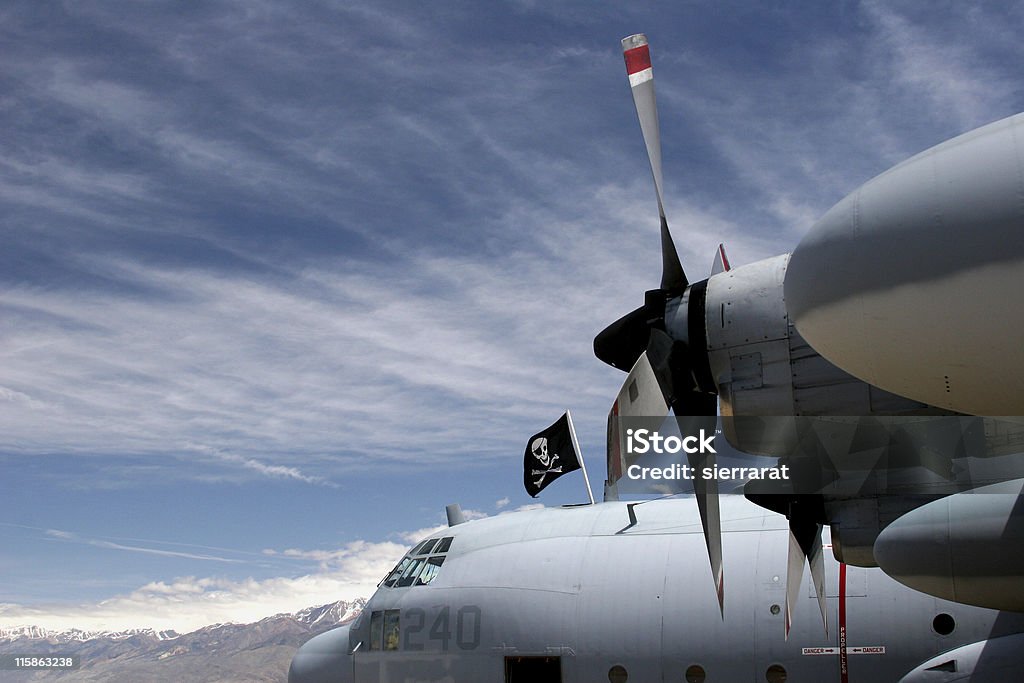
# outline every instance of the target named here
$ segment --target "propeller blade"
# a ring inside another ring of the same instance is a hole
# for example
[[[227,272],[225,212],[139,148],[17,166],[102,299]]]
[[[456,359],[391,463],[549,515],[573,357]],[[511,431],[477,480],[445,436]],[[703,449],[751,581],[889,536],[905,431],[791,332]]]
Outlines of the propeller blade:
[[[660,133],[653,78],[653,71],[647,39],[644,34],[635,34],[621,40],[626,68],[635,104],[653,175],[660,216],[665,217],[663,202]]]
[[[822,525],[814,521],[803,518],[795,513],[791,517],[789,527],[789,550],[787,567],[785,633],[787,641],[792,624],[792,617],[799,593],[805,559],[810,567],[812,581],[818,601],[825,632],[828,633],[824,576],[824,562],[821,537]]]
[[[811,575],[826,637],[828,636],[828,624],[826,602],[823,547],[821,537],[822,525],[817,525],[817,530],[814,536],[815,541],[808,559]]]
[[[660,135],[652,68],[648,43],[645,34],[636,34],[622,39],[623,53],[632,93],[648,155],[654,181],[660,219],[663,269],[660,289],[672,292],[682,291],[688,283],[669,230],[664,207]]]
[[[689,285],[668,227],[667,220],[663,215],[660,220],[661,230],[662,263],[663,267],[660,288],[669,292],[681,292]]]
[[[646,353],[665,399],[675,413],[680,435],[695,434],[701,429],[714,430],[716,425],[717,401],[716,396],[693,391],[693,377],[688,373],[681,373],[679,368],[685,364],[678,357],[686,357],[687,349],[686,344],[674,340],[661,329],[652,329]],[[693,483],[713,578],[721,612],[724,619],[724,580],[722,556],[722,544],[718,485],[716,480],[707,481],[700,477],[695,477]],[[694,472],[701,472],[704,467],[715,467],[715,453],[687,453],[688,464]]]
[[[646,354],[656,377],[666,404],[671,406],[676,393],[675,373],[673,373],[673,353],[677,344],[665,331],[657,328],[649,329],[649,339],[646,350]]]
[[[727,272],[732,269],[729,260],[725,251],[724,244],[720,243],[716,252],[711,271],[711,277],[722,272]]]
[[[594,340],[594,351],[598,358],[616,368],[631,370],[608,417],[608,475],[610,487],[619,480],[629,464],[621,451],[620,418],[629,415],[664,416],[670,406],[679,421],[713,430],[717,413],[717,396],[700,390],[687,344],[670,336],[665,330],[666,302],[686,292],[688,283],[668,226],[664,205],[660,135],[652,66],[646,36],[638,34],[622,39],[623,53],[632,93],[653,176],[660,219],[662,270],[660,289],[646,292],[644,305],[609,325]],[[720,512],[717,481],[707,482],[698,477],[693,483],[720,609],[724,619],[724,587]],[[691,467],[701,468],[714,465],[714,454],[689,455]],[[693,425],[680,425],[680,431],[693,430]],[[706,349],[697,349],[702,355]]]
[[[787,563],[786,599],[785,614],[785,637],[787,641],[792,625],[792,617],[795,606],[795,601],[798,597],[803,573],[804,559],[804,554],[799,541],[791,525],[789,537],[789,547]]]
[[[724,573],[722,555],[722,540],[718,484],[716,480],[706,480],[696,475],[693,480],[695,497],[697,502],[714,582],[722,616],[724,620]],[[704,467],[715,468],[716,460],[714,453],[698,453],[687,454],[688,462],[693,472],[702,472]]]
[[[674,339],[662,329],[652,328],[649,332],[649,340],[646,352],[663,393],[666,401],[678,417],[717,417],[717,395],[700,391],[691,368],[689,348],[685,342]],[[709,430],[715,429],[714,420],[695,426]]]
[[[622,371],[632,368],[648,345],[650,334],[647,306],[641,306],[610,324],[594,338],[594,354],[604,362]]]
[[[664,325],[666,302],[665,292],[658,290],[650,290],[645,293],[645,301],[644,305],[632,311],[609,325],[596,336],[594,342],[595,355],[604,362],[622,370],[631,370],[642,352],[650,349],[650,335],[652,330]]]

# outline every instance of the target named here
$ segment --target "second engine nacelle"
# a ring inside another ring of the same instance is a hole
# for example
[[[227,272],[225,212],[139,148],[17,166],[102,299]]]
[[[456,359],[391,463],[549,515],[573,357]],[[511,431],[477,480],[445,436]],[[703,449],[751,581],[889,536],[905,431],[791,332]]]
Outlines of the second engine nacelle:
[[[1024,478],[987,486],[939,499],[905,514],[883,530],[874,543],[874,558],[883,571],[907,586],[944,599],[1001,610],[1024,611],[1024,593],[1020,590],[1024,577]]]

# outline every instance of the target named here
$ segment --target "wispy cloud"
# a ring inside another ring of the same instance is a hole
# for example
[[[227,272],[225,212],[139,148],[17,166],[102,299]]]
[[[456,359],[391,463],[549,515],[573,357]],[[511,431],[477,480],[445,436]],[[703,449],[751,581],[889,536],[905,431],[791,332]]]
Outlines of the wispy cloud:
[[[263,475],[273,478],[283,478],[292,479],[312,484],[321,484],[337,488],[337,485],[320,477],[306,475],[297,468],[278,465],[270,465],[260,461],[202,445],[189,443],[184,447],[208,455],[219,461],[239,465]]]
[[[1006,39],[1010,23],[1000,16],[988,16],[968,6],[956,8],[946,21],[919,24],[914,16],[903,15],[897,7],[872,0],[861,4],[865,14],[878,30],[876,59],[881,56],[887,57],[884,68],[893,82],[923,100],[923,104],[945,117],[952,115],[957,125],[965,130],[990,122],[993,112],[1005,111],[1012,114],[1012,99],[1020,90],[1006,64],[985,60],[990,46]]]
[[[331,600],[353,599],[371,594],[374,586],[400,556],[387,547],[369,549],[346,562],[338,571],[262,580],[235,581],[216,578],[183,577],[171,582],[156,582],[145,585],[127,595],[116,596],[98,603],[71,605],[26,605],[0,604],[0,622],[12,625],[33,625],[58,630],[74,627],[86,630],[109,630],[139,627],[148,627],[186,632],[213,623],[245,623],[258,620],[271,614],[294,611]]]
[[[225,558],[208,555],[203,555],[136,546],[124,545],[108,541],[92,540],[88,540],[86,543],[95,547],[141,553],[167,557],[175,557],[196,560],[234,563],[241,562],[241,560]]]
[[[144,268],[121,258],[82,261],[89,270],[111,274],[132,285],[126,292],[69,292],[17,286],[0,293],[0,304],[24,323],[12,327],[0,355],[5,359],[2,382],[22,398],[0,417],[6,437],[22,451],[157,453],[186,458],[195,453],[257,473],[321,484],[332,478],[322,455],[330,453],[334,467],[402,460],[425,462],[461,457],[469,449],[507,453],[503,440],[524,430],[508,427],[524,417],[541,421],[570,402],[601,415],[616,379],[594,362],[586,339],[632,304],[633,297],[614,284],[644,270],[642,258],[630,259],[630,252],[655,252],[628,246],[619,226],[633,210],[625,194],[610,190],[600,193],[588,227],[574,221],[540,237],[544,253],[511,254],[503,263],[423,254],[404,256],[402,274],[369,271],[359,262],[339,261],[337,271],[310,266],[271,280],[193,269]],[[615,255],[585,244],[586,232],[614,243]],[[158,293],[160,304],[132,293],[139,289]],[[551,304],[553,292],[563,292],[561,306]],[[471,426],[489,424],[486,435]]]
[[[73,533],[65,531],[52,529],[47,529],[49,530],[45,530],[45,534],[51,537],[66,540],[74,540],[75,536]]]
[[[134,545],[129,545],[106,539],[84,537],[76,533],[62,530],[48,529],[43,532],[47,537],[66,542],[83,544],[98,548],[131,552],[166,557],[227,563],[242,563],[247,560],[230,558],[214,555],[170,550],[146,546]]]
[[[639,304],[643,289],[656,284],[657,244],[653,191],[614,50],[578,39],[553,51],[512,41],[434,43],[442,27],[426,13],[328,9],[315,22],[224,5],[200,22],[176,19],[168,28],[100,8],[74,11],[65,20],[107,31],[118,50],[147,46],[138,68],[107,69],[78,55],[83,46],[55,41],[48,60],[33,59],[32,43],[17,43],[8,68],[26,85],[22,97],[40,112],[63,111],[72,128],[63,146],[27,123],[19,123],[25,144],[0,163],[0,190],[25,229],[10,235],[23,277],[5,285],[0,300],[8,325],[0,338],[1,447],[16,452],[159,453],[168,465],[205,452],[204,462],[241,475],[328,485],[342,470],[371,463],[455,461],[471,447],[483,455],[508,452],[514,435],[570,404],[599,444],[604,412],[620,378],[592,358],[589,341],[602,326]],[[913,147],[891,143],[890,81],[897,79],[929,101],[906,101],[904,112],[942,107],[966,125],[1003,106],[1006,76],[967,44],[940,42],[933,26],[921,28],[893,9],[866,2],[860,30],[846,35],[825,24],[767,59],[770,71],[668,40],[656,45],[666,151],[667,205],[685,264],[697,276],[707,271],[717,242],[724,240],[737,264],[785,251],[831,203]],[[610,125],[593,114],[595,100],[615,111],[616,134],[592,137]],[[381,40],[325,28],[340,19],[375,33]],[[341,81],[338,88],[322,88],[326,75]]]
[[[231,580],[214,576],[200,577],[190,576],[148,583],[129,593],[89,604],[33,605],[0,604],[0,626],[32,625],[59,630],[73,627],[89,630],[136,628],[173,629],[183,632],[218,622],[246,623],[277,613],[294,611],[330,600],[349,600],[372,595],[378,583],[414,543],[444,532],[446,525],[393,533],[397,541],[353,541],[336,548],[320,549],[265,549],[260,553],[234,553],[315,566],[315,570],[296,576],[282,576],[261,580],[251,579]],[[220,561],[238,561],[192,553],[176,552],[81,537],[75,533],[59,530],[45,530],[48,536],[73,542],[83,542],[96,547]],[[502,511],[500,515],[543,508],[543,504],[533,503]],[[476,510],[464,510],[468,519],[481,519],[490,515]]]

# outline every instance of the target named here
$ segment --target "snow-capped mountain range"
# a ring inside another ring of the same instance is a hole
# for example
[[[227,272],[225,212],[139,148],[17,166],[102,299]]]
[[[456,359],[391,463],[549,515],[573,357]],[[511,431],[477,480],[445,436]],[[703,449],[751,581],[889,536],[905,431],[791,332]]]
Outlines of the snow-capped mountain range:
[[[131,629],[120,631],[86,631],[75,628],[59,631],[50,630],[35,626],[20,626],[11,628],[0,628],[0,641],[21,638],[50,640],[57,643],[74,642],[79,642],[96,639],[122,640],[135,636],[147,636],[160,640],[168,640],[177,638],[180,634],[172,630],[156,631],[152,629]]]
[[[81,662],[81,669],[62,672],[35,672],[32,681],[59,681],[63,683],[123,683],[154,680],[215,681],[219,683],[252,683],[256,681],[285,682],[291,657],[301,644],[313,636],[354,619],[365,606],[365,598],[307,608],[294,613],[278,614],[250,624],[213,624],[185,634],[143,628],[112,632],[100,632],[71,629],[57,632],[32,626],[0,629],[0,654],[41,655],[77,655]]]
[[[0,641],[12,641],[19,638],[34,640],[45,640],[55,643],[68,643],[98,640],[120,641],[135,637],[158,642],[177,639],[184,635],[172,630],[163,630],[159,631],[149,628],[137,628],[118,631],[90,631],[74,628],[58,631],[43,628],[36,626],[18,626],[7,628],[0,628]],[[324,605],[306,608],[294,613],[283,613],[268,617],[258,623],[280,619],[291,619],[314,630],[345,623],[355,618],[365,604],[365,599],[358,599],[352,602],[340,601]],[[230,626],[239,626],[235,624],[222,624],[218,623],[204,627],[196,632]]]

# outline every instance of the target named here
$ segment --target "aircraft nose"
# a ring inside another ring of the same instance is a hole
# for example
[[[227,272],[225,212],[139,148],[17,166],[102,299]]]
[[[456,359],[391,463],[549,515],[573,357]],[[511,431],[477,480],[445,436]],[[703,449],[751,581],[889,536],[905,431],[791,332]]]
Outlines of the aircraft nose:
[[[346,625],[315,636],[299,648],[290,665],[287,683],[353,683],[352,659],[349,650],[349,633],[350,627]]]

